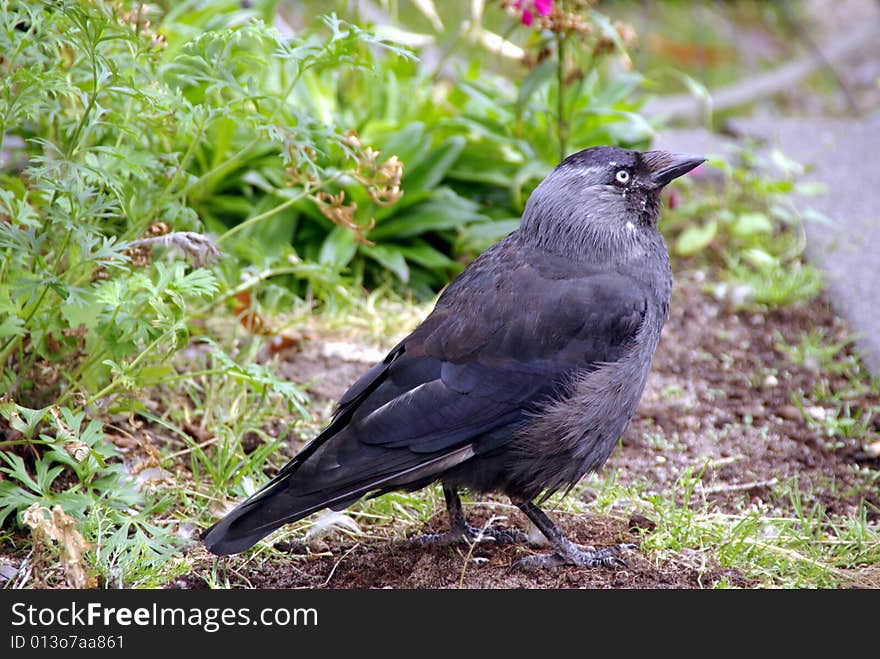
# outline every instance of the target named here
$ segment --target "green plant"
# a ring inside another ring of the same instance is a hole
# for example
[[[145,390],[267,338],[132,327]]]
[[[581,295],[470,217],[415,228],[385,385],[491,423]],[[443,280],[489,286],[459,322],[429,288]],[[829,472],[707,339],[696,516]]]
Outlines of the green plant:
[[[842,448],[847,444],[841,440],[848,439],[865,439],[869,436],[872,427],[871,423],[878,408],[855,408],[848,402],[843,402],[830,409],[816,406],[802,412],[808,426],[819,431],[830,440],[837,438],[838,442],[827,442],[826,446],[832,450]]]
[[[158,523],[157,516],[168,510],[171,498],[150,496],[123,463],[121,454],[107,439],[98,420],[86,420],[85,413],[64,407],[33,410],[5,401],[0,406],[0,415],[22,439],[0,443],[0,472],[6,476],[0,482],[0,526],[9,515],[15,517],[35,505],[48,509],[58,506],[68,515],[79,521],[89,548],[87,558],[89,564],[107,585],[157,585],[156,575],[168,576],[164,568],[183,539],[173,534],[171,526]],[[48,426],[46,431],[37,433],[40,426]]]
[[[800,260],[796,260],[784,265],[778,262],[763,264],[747,264],[736,261],[731,262],[729,273],[731,277],[742,286],[746,301],[772,307],[786,306],[798,301],[812,299],[822,290],[824,283],[821,271],[811,264]]]
[[[338,76],[333,71],[309,72],[296,96],[298,106],[335,124],[356,127],[350,139],[370,145],[383,154],[391,154],[404,166],[400,179],[400,195],[394,204],[379,203],[352,180],[339,180],[332,190],[345,196],[370,228],[364,231],[364,239],[340,226],[327,231],[321,208],[306,204],[298,206],[301,214],[293,239],[305,257],[338,269],[349,268],[357,279],[373,287],[388,280],[389,273],[421,297],[430,297],[463,267],[454,258],[451,246],[458,231],[476,222],[489,221],[478,204],[455,192],[444,179],[466,145],[465,137],[447,124],[453,108],[441,100],[438,104],[432,81],[413,62],[385,59],[368,75]]]
[[[169,73],[184,95],[195,102],[222,105],[226,110],[204,127],[208,138],[195,151],[187,191],[207,228],[220,234],[218,244],[266,270],[301,294],[308,291],[299,284],[304,280],[321,299],[327,299],[334,287],[325,285],[350,264],[356,277],[363,277],[363,260],[352,263],[354,254],[376,263],[370,274],[389,269],[406,282],[410,273],[401,252],[366,238],[369,230],[399,203],[405,168],[419,168],[416,160],[400,161],[393,148],[376,149],[355,131],[364,124],[331,108],[362,90],[369,90],[390,69],[409,57],[409,52],[333,16],[322,18],[330,36],[310,34],[288,41],[269,30],[253,26],[238,32],[234,44],[221,32],[208,29],[216,20],[213,10],[194,14],[184,10],[173,10],[163,20],[170,48],[180,51]],[[406,246],[407,257],[439,269],[452,263],[424,243]],[[302,270],[276,266],[292,258],[319,266],[311,271],[319,277],[301,277]],[[417,171],[408,176],[408,198],[418,201]],[[369,46],[377,47],[391,56],[372,55]],[[180,46],[178,41],[195,32],[198,37]],[[229,113],[228,108],[240,110],[240,117]]]
[[[802,172],[800,167],[775,151],[767,157],[759,156],[746,149],[739,153],[740,164],[718,157],[710,158],[708,165],[713,169],[699,171],[671,193],[672,207],[664,216],[662,227],[676,257],[693,259],[722,271],[725,282],[715,289],[716,296],[727,297],[736,306],[755,303],[767,306],[782,306],[813,297],[822,289],[823,282],[820,271],[802,259],[805,242],[803,222],[814,218],[812,214],[800,211],[791,197],[795,194],[805,195],[814,192],[814,186],[798,183],[797,178]]]
[[[237,208],[246,208],[247,217],[220,235],[217,244],[239,251],[234,238],[269,225],[297,203],[308,201],[326,210],[325,188],[338,179],[353,177],[369,195],[394,194],[393,165],[376,162],[375,153],[335,126],[319,123],[289,101],[305,75],[330,67],[365,67],[371,59],[366,44],[401,52],[389,43],[330,16],[324,20],[327,36],[308,35],[289,41],[257,22],[241,23],[241,11],[206,10],[205,3],[190,2],[169,13],[156,31],[142,11],[124,12],[113,4],[68,1],[61,3],[4,3],[0,17],[3,81],[0,87],[1,135],[25,138],[24,168],[3,173],[0,201],[0,248],[4,255],[0,276],[0,359],[4,389],[19,402],[39,405],[53,401],[64,404],[80,396],[89,404],[162,378],[169,357],[189,340],[188,313],[197,299],[208,300],[225,286],[242,292],[236,268],[207,269],[220,255],[212,241],[193,230],[222,226],[222,186],[237,186]],[[329,289],[339,285],[332,273],[299,261],[289,243],[266,257],[257,276],[247,278],[251,286],[270,277],[289,275]],[[191,265],[152,258],[155,246],[183,250]],[[345,228],[358,237],[360,229],[353,223]]]
[[[242,455],[239,430],[252,428],[268,405],[284,400],[294,423],[309,416],[301,390],[254,363],[238,363],[216,344],[202,370],[177,355],[194,344],[192,333],[207,331],[193,318],[269,279],[292,278],[345,299],[338,272],[300,260],[288,243],[244,273],[230,257],[215,266],[223,250],[247,253],[246,232],[269,224],[298,202],[327,203],[321,197],[329,183],[350,175],[371,194],[394,187],[393,174],[341,129],[318,123],[289,103],[291,93],[308,70],[369,66],[370,46],[397,50],[392,44],[330,16],[313,32],[288,41],[233,3],[183,2],[156,27],[156,8],[127,11],[117,4],[70,0],[38,3],[0,2],[0,222],[0,385],[4,393],[0,423],[0,525],[31,526],[35,538],[57,506],[93,547],[87,555],[91,571],[112,585],[149,585],[168,577],[168,558],[178,543],[167,497],[134,480],[134,468],[101,431],[113,413],[128,412],[163,421],[148,393],[156,388],[205,377],[215,387],[237,383],[250,412],[233,427],[217,430],[231,449],[209,455],[197,444],[184,449],[205,458],[197,474],[209,473],[215,492],[229,475],[237,482],[266,465],[269,448]],[[222,184],[231,180],[250,186],[237,189],[247,215],[215,240],[203,234],[205,220],[220,229],[211,206]],[[258,168],[265,165],[279,183],[263,190]],[[190,516],[205,508],[205,485],[199,480],[194,491],[200,497]],[[184,21],[206,22],[193,31]]]
[[[797,344],[789,344],[779,332],[774,333],[774,347],[785,355],[795,364],[813,371],[823,370],[835,374],[844,373],[853,367],[853,359],[845,353],[846,348],[852,345],[853,339],[849,337],[839,340],[834,340],[825,329],[814,328],[801,335],[800,340]]]
[[[875,564],[880,558],[880,539],[876,525],[869,521],[870,508],[865,504],[851,515],[844,517],[832,515],[818,503],[807,504],[814,498],[793,478],[775,485],[775,499],[780,509],[771,510],[764,504],[751,505],[738,512],[722,512],[702,497],[702,471],[692,466],[685,469],[669,493],[654,493],[650,483],[637,483],[627,486],[613,485],[606,499],[619,508],[641,511],[656,525],[644,534],[640,548],[659,562],[671,557],[687,561],[690,556],[698,570],[705,570],[708,553],[724,567],[734,567],[747,577],[766,587],[804,588],[831,587],[860,583],[858,567]],[[702,584],[707,587],[726,587],[726,582],[722,580]]]
[[[0,380],[7,394],[24,403],[43,405],[56,399],[60,404],[80,395],[90,404],[107,394],[129,389],[141,371],[162,362],[187,339],[186,308],[194,299],[212,296],[218,288],[214,275],[203,266],[213,247],[187,231],[198,227],[195,216],[169,189],[166,164],[176,156],[167,146],[175,131],[173,96],[168,89],[152,84],[158,52],[150,35],[136,30],[106,7],[71,3],[4,6],[0,15],[5,74],[0,89],[1,134],[25,137],[29,162],[23,170],[3,173],[0,197],[0,248],[4,255],[0,278],[0,309],[5,317],[0,334]],[[189,269],[180,262],[149,261],[150,246],[134,242],[159,217],[176,229],[174,244],[188,251],[196,267]]]

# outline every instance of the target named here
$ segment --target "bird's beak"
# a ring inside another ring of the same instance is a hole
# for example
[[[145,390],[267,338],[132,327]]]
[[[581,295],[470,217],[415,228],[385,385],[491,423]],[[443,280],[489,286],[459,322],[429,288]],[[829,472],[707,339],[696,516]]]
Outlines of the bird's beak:
[[[661,188],[677,178],[687,173],[707,160],[703,157],[690,154],[672,153],[658,150],[642,153],[642,158],[650,173],[650,180],[657,188]]]

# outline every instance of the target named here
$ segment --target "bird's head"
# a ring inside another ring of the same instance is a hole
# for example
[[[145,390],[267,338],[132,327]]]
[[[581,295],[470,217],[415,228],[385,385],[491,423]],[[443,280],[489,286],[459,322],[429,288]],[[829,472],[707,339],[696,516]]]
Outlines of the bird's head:
[[[656,226],[660,212],[660,190],[674,179],[687,173],[705,161],[705,157],[657,150],[641,152],[614,147],[601,146],[586,149],[570,155],[557,166],[534,191],[528,201],[523,215],[522,230],[549,248],[564,251],[595,248],[608,249],[657,235]]]

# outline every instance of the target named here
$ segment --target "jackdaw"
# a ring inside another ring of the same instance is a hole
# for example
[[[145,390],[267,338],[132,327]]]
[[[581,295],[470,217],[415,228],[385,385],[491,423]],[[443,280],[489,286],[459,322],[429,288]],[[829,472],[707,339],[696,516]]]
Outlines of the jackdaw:
[[[430,315],[343,394],[329,424],[264,487],[203,533],[204,545],[217,556],[243,551],[274,530],[324,508],[343,509],[366,495],[377,496],[393,490],[414,490],[441,480],[450,518],[450,530],[431,539],[447,543],[479,536],[463,516],[458,490],[505,493],[549,540],[555,552],[519,560],[522,566],[544,567],[566,563],[589,567],[619,564],[622,545],[595,550],[571,543],[533,501],[573,485],[605,461],[636,411],[667,314],[673,281],[665,243],[657,227],[662,187],[705,161],[702,157],[658,151],[639,152],[602,146],[571,154],[540,183],[528,199],[519,228],[480,255],[443,291]],[[488,536],[509,540],[513,534],[488,530]]]

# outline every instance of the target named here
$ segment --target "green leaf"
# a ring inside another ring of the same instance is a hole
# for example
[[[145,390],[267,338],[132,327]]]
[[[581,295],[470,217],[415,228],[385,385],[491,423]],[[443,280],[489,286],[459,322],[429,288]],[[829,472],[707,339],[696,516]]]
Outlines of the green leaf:
[[[513,202],[516,208],[522,208],[525,203],[523,192],[523,188],[529,181],[542,179],[552,170],[552,166],[542,160],[530,160],[521,167],[513,178],[510,185]]]
[[[820,182],[810,181],[795,182],[794,191],[798,194],[804,196],[818,196],[827,193],[828,187],[826,184]]]
[[[60,305],[59,311],[61,315],[70,327],[74,328],[82,325],[89,329],[96,327],[99,322],[99,316],[95,313],[95,309],[93,305],[94,296],[90,291],[85,304],[77,300],[68,301]]]
[[[477,254],[481,253],[490,246],[519,227],[520,219],[507,219],[471,224],[462,231],[455,243],[455,254]]]
[[[9,315],[0,322],[0,339],[4,339],[16,336],[23,336],[27,334],[25,327],[24,321],[16,315]]]
[[[590,100],[590,105],[594,107],[611,107],[620,102],[630,98],[635,89],[642,83],[644,79],[640,74],[630,72],[617,74],[599,94]]]
[[[428,200],[406,209],[400,213],[380,222],[368,235],[371,240],[401,239],[435,231],[460,227],[472,222],[488,219],[477,212],[479,205],[460,196],[448,188],[439,188]]]
[[[211,146],[213,150],[213,156],[211,164],[212,169],[224,164],[229,157],[234,137],[237,124],[234,120],[228,117],[223,117],[214,123],[215,128],[211,140]]]
[[[410,273],[404,255],[398,247],[387,245],[378,245],[368,246],[362,244],[358,246],[359,251],[368,257],[376,261],[392,272],[404,283],[408,282]]]
[[[408,168],[415,168],[424,160],[426,155],[430,150],[430,139],[426,134],[426,129],[424,123],[416,121],[408,124],[397,131],[373,139],[385,160],[395,155],[404,163],[404,177]]]
[[[515,107],[515,113],[517,117],[521,117],[523,112],[531,97],[539,88],[556,74],[558,64],[556,58],[547,58],[527,74],[520,84]]]
[[[151,384],[161,381],[162,379],[175,373],[175,371],[170,365],[164,364],[154,364],[146,367],[140,370],[138,374],[139,380],[144,383]]]
[[[502,163],[485,160],[480,161],[474,160],[469,161],[457,163],[454,169],[450,170],[449,177],[454,179],[471,183],[478,183],[497,186],[506,188],[510,186],[511,182],[509,174],[498,166]]]
[[[15,479],[32,491],[39,494],[42,493],[38,484],[30,475],[27,470],[21,457],[16,454],[0,451],[0,459],[4,460],[9,466],[7,467],[0,467],[0,471]]]
[[[0,416],[6,419],[11,427],[21,433],[27,438],[32,438],[36,431],[37,427],[44,419],[47,415],[50,408],[46,407],[39,409],[33,409],[18,405],[10,401],[4,401],[0,406]]]
[[[336,226],[328,235],[322,244],[319,259],[320,263],[333,266],[338,269],[340,269],[348,265],[357,250],[357,245],[354,239],[354,235],[352,231],[342,227]]]
[[[689,227],[682,232],[677,239],[675,245],[675,250],[678,255],[683,256],[691,256],[704,249],[710,244],[717,234],[717,222],[713,220],[703,225],[698,225]]]
[[[746,212],[739,215],[731,228],[733,235],[742,238],[748,238],[762,234],[772,234],[773,230],[773,224],[766,214],[758,212]]]
[[[464,137],[455,135],[448,138],[438,147],[434,149],[419,163],[408,171],[405,170],[402,183],[405,196],[413,192],[432,189],[437,186],[458,158],[467,143]]]
[[[693,97],[699,101],[706,107],[711,108],[712,101],[712,97],[710,92],[706,86],[695,78],[675,69],[671,69],[666,71],[679,80]]]
[[[34,502],[39,500],[39,498],[18,486],[11,480],[0,481],[0,510],[0,528],[4,525],[7,517],[11,514],[27,508]]]
[[[418,264],[430,269],[444,269],[451,268],[461,265],[433,247],[423,240],[415,239],[411,245],[396,247],[407,260]]]
[[[777,259],[762,249],[756,248],[750,248],[742,252],[743,259],[752,265],[759,268],[770,267],[778,267],[779,263]]]

